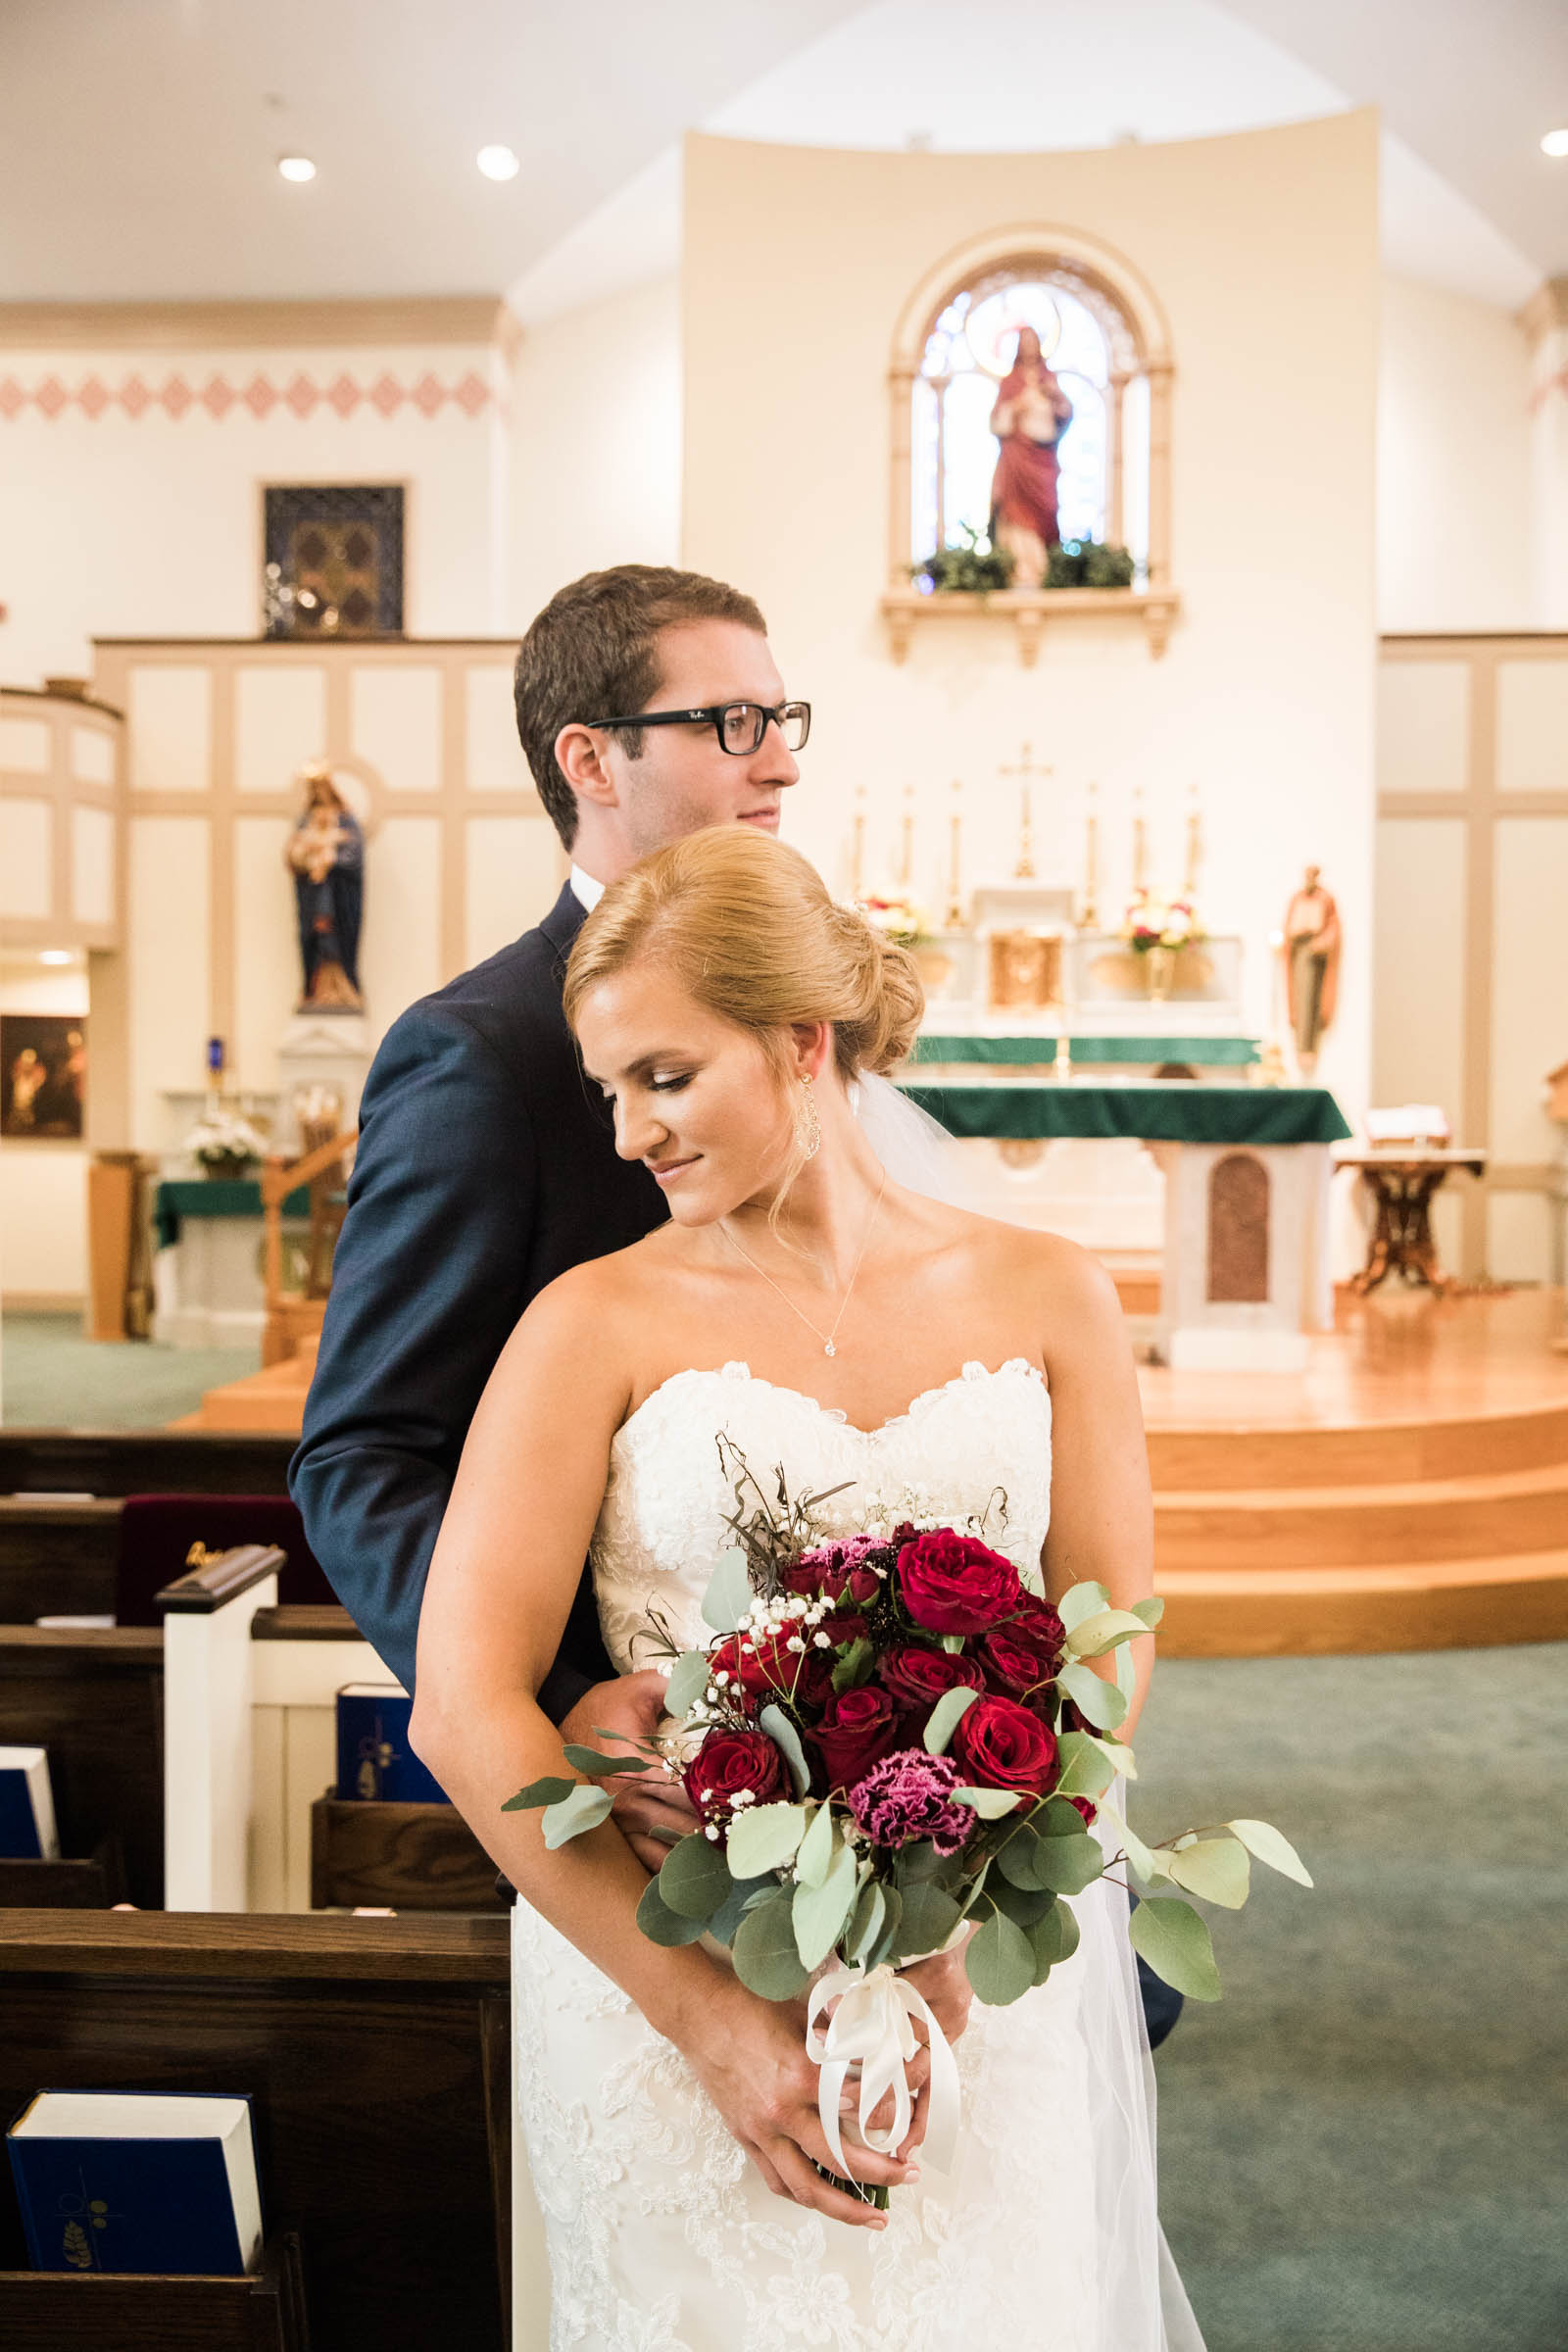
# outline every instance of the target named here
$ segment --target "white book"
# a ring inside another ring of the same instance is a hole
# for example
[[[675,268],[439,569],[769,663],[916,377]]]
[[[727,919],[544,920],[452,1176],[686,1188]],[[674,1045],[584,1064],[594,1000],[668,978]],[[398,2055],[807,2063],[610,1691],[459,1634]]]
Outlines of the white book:
[[[253,2272],[262,2250],[262,2212],[249,2098],[229,2095],[49,2090],[38,2093],[8,2135],[33,2259],[37,2268],[230,2275]],[[75,2238],[56,2227],[62,2213],[77,2222]]]
[[[46,1749],[37,1745],[0,1745],[0,1853],[25,1858],[57,1860],[60,1852]]]

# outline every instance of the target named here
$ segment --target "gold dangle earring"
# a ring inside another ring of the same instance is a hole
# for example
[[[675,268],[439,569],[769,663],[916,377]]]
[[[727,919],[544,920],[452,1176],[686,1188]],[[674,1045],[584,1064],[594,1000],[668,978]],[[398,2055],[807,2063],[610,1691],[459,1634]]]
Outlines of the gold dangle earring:
[[[808,1072],[802,1075],[802,1098],[797,1129],[805,1161],[816,1156],[821,1145],[821,1124],[814,1099],[812,1076]]]

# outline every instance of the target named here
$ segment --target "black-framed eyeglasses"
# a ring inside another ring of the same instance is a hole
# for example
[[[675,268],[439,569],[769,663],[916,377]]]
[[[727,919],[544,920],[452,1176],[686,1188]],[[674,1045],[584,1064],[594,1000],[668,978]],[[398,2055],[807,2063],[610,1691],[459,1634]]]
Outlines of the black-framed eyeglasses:
[[[634,728],[682,724],[711,724],[722,750],[731,756],[748,757],[760,749],[769,722],[777,724],[787,750],[794,753],[805,747],[810,731],[810,704],[793,700],[773,707],[740,701],[718,706],[639,713],[622,717],[609,717],[581,723],[604,728]]]

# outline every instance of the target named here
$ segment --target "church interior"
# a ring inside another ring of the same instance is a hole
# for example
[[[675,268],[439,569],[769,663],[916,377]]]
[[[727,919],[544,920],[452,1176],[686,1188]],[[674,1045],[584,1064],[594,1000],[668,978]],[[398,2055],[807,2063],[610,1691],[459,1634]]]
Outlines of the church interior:
[[[1160,1659],[1138,1754],[1151,1818],[1206,1820],[1228,1792],[1287,1830],[1316,1878],[1217,1922],[1226,1997],[1187,2008],[1157,2059],[1163,2221],[1211,2352],[1557,2352],[1568,2342],[1560,1939],[1568,1549],[1568,24],[1556,0],[679,0],[578,11],[297,0],[8,0],[0,44],[0,1766],[42,1750],[53,1835],[0,1807],[0,2108],[8,2122],[46,2087],[249,2097],[267,2235],[243,2278],[127,2277],[32,2267],[10,2177],[0,2173],[0,2341],[403,2350],[450,2342],[545,2352],[549,2296],[512,2107],[506,1927],[488,1859],[449,1803],[385,1795],[342,1766],[345,1689],[388,1680],[311,1554],[287,1489],[353,1170],[360,1090],[396,1016],[541,919],[568,869],[516,740],[512,662],[533,616],[564,582],[614,564],[684,565],[755,595],[789,692],[813,706],[783,835],[917,959],[927,1011],[900,1085],[941,1123],[987,1212],[1074,1239],[1112,1273],[1138,1363],[1153,1476]]]

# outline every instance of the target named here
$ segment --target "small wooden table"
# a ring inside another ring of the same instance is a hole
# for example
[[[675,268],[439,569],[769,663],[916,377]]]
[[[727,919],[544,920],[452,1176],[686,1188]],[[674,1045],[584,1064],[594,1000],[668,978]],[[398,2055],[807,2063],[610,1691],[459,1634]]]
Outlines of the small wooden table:
[[[1335,1166],[1356,1168],[1376,1203],[1376,1218],[1365,1266],[1351,1278],[1349,1288],[1363,1297],[1396,1272],[1406,1282],[1424,1286],[1440,1298],[1454,1286],[1440,1270],[1431,1226],[1431,1202],[1449,1172],[1458,1169],[1479,1177],[1487,1165],[1486,1152],[1461,1148],[1422,1149],[1396,1147],[1357,1153],[1336,1153]]]

